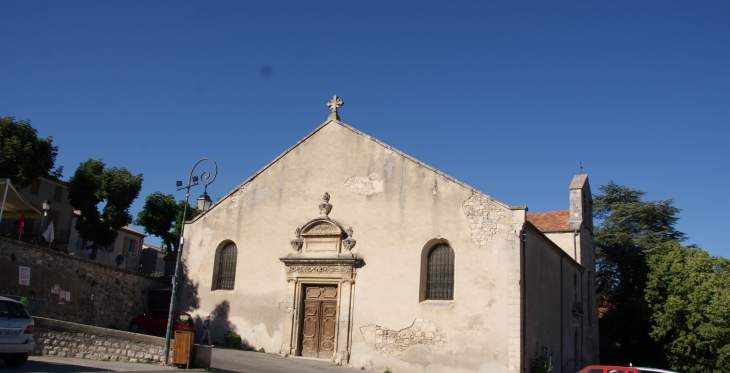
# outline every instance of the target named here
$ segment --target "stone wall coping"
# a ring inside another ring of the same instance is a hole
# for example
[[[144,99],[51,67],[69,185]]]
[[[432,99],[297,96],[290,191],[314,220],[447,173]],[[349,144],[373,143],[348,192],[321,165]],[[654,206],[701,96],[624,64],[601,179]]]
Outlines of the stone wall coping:
[[[135,333],[76,323],[40,317],[33,317],[36,328],[41,327],[60,330],[93,334],[103,336],[116,338],[159,345],[164,345],[165,338],[142,334]]]
[[[122,268],[99,262],[67,253],[62,251],[55,250],[35,245],[5,237],[0,237],[0,241],[4,241],[18,246],[24,248],[40,251],[47,254],[74,260],[82,261],[82,262],[99,266],[143,277],[160,281],[161,283],[168,284],[168,281],[158,277],[153,277],[148,275]]]

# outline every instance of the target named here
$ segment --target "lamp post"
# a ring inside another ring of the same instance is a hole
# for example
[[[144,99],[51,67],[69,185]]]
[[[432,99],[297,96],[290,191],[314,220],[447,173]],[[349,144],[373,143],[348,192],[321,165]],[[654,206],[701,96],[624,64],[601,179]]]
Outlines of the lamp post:
[[[199,184],[200,181],[205,187],[204,192],[197,200],[197,206],[200,211],[207,211],[213,203],[207,193],[207,186],[213,182],[217,175],[217,166],[216,162],[209,158],[202,158],[195,163],[190,172],[187,185],[183,186],[181,181],[176,181],[177,190],[186,189],[186,197],[181,227],[179,246],[177,250],[175,270],[172,280],[173,285],[170,304],[163,356],[163,363],[168,366],[169,346],[172,330],[178,279],[181,257],[184,244],[184,232],[187,209],[190,192],[190,188]],[[214,170],[212,176],[210,172],[206,170],[201,173],[200,177],[192,175],[195,169],[201,162],[208,160],[213,163]]]
[[[50,209],[51,205],[51,200],[47,199],[42,202],[42,207],[44,214],[41,222],[40,231],[43,232],[43,228],[47,214]],[[40,239],[41,238],[37,237],[38,243],[40,243]]]

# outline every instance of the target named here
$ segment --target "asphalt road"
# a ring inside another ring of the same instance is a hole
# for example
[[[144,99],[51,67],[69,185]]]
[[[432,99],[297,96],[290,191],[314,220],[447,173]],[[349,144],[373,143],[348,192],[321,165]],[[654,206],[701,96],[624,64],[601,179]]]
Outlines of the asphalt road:
[[[328,360],[297,357],[284,357],[277,355],[220,348],[215,348],[213,352],[212,370],[217,373],[353,373],[361,370],[343,366],[338,366]],[[20,368],[9,368],[0,359],[0,373],[21,372],[122,372],[153,373],[164,371],[178,370],[176,368],[150,364],[103,361],[84,359],[36,356],[31,356],[27,362]],[[205,372],[205,369],[191,369],[184,372]]]
[[[361,370],[343,366],[338,366],[329,360],[319,359],[313,359],[298,357],[284,357],[277,355],[262,353],[228,349],[220,348],[222,349],[214,348],[212,358],[212,370],[217,373],[227,373],[231,372],[242,373],[348,373],[361,372]]]

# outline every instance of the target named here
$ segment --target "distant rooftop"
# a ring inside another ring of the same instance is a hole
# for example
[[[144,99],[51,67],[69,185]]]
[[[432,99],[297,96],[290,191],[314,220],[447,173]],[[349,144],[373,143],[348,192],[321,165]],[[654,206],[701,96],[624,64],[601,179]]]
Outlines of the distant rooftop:
[[[535,213],[527,213],[527,220],[538,228],[541,232],[558,231],[570,231],[572,230],[568,223],[570,212],[569,210],[560,210],[556,211]]]
[[[162,252],[163,251],[162,248],[151,245],[144,243],[142,246],[143,249],[150,249],[154,250],[158,252]]]

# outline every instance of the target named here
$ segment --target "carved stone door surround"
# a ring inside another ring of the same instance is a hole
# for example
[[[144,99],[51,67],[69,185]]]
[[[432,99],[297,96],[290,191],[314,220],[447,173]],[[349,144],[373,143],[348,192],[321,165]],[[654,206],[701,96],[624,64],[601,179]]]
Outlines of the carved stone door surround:
[[[357,242],[352,238],[353,232],[352,228],[345,230],[328,216],[333,207],[329,203],[329,194],[325,193],[323,200],[319,207],[321,216],[306,223],[295,231],[296,238],[291,241],[293,253],[280,259],[285,265],[287,283],[286,288],[285,310],[291,314],[284,320],[282,340],[281,354],[301,355],[302,349],[301,342],[305,299],[307,286],[336,287],[337,294],[335,307],[336,311],[336,321],[334,337],[333,360],[346,365],[349,359],[351,345],[353,300],[356,271],[363,261],[357,255],[350,252]]]
[[[356,268],[362,261],[358,258],[296,258],[288,257],[280,259],[286,266],[287,283],[285,308],[291,314],[284,322],[281,353],[296,356],[301,355],[302,348],[300,338],[302,332],[303,308],[306,287],[315,285],[328,286],[335,286],[337,290],[336,306],[337,320],[335,334],[334,349],[335,353],[333,359],[344,364],[348,362],[351,341],[352,327],[352,311]]]

